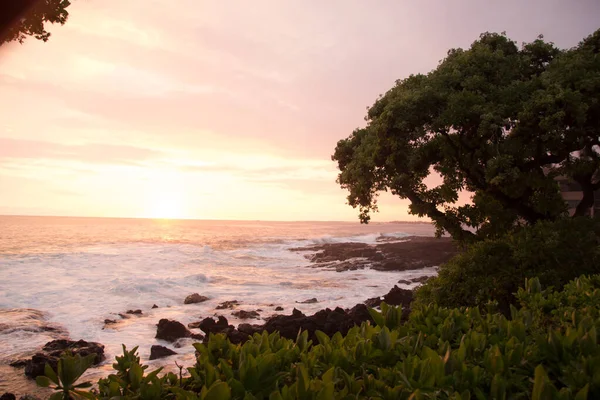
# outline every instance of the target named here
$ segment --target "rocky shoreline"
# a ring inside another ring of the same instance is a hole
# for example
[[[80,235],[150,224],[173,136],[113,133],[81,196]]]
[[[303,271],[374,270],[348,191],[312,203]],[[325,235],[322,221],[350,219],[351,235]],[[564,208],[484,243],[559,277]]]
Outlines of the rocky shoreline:
[[[417,278],[402,280],[397,283],[409,286],[410,290],[395,286],[383,297],[367,299],[362,303],[348,309],[338,307],[334,309],[326,308],[311,315],[306,315],[295,307],[290,314],[275,314],[265,319],[263,324],[240,323],[236,328],[222,315],[216,315],[216,319],[210,317],[191,323],[187,327],[175,320],[161,319],[157,325],[156,338],[171,343],[176,347],[181,339],[190,338],[206,342],[211,333],[223,333],[234,343],[242,343],[255,333],[265,331],[271,333],[277,331],[284,337],[294,340],[300,330],[308,332],[309,340],[317,341],[315,333],[318,329],[331,337],[338,332],[344,334],[354,326],[372,320],[367,307],[376,307],[383,301],[392,305],[402,305],[404,318],[409,314],[412,297],[412,289],[430,276],[424,275]],[[306,253],[305,257],[311,261],[310,268],[326,268],[340,272],[368,268],[381,271],[401,271],[416,270],[439,266],[458,252],[456,245],[448,238],[437,239],[429,237],[420,237],[412,236],[391,242],[383,240],[376,244],[371,245],[362,243],[330,243],[314,246],[290,249],[290,251]],[[104,346],[100,343],[64,340],[55,340],[48,343],[30,359],[20,360],[10,365],[16,368],[24,368],[24,373],[32,378],[42,373],[46,362],[55,365],[60,354],[67,349],[76,354],[96,354],[96,364],[104,360]],[[237,309],[241,304],[237,299],[221,302],[215,310],[230,312],[232,316],[241,319],[258,319],[262,310],[247,310]],[[150,360],[176,355],[176,351],[160,345],[152,345]],[[184,299],[184,304],[191,304],[208,300],[209,299],[194,292]],[[141,310],[130,310],[119,315],[124,319],[143,314]],[[281,307],[271,304],[275,312],[284,311]],[[304,303],[317,303],[318,299],[307,299]],[[118,321],[106,320],[105,325],[111,325]]]

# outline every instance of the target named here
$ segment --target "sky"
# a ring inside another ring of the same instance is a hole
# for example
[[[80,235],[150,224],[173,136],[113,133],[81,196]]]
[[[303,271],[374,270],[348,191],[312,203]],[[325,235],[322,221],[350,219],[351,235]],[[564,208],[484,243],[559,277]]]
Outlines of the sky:
[[[346,192],[335,183],[337,171],[331,156],[337,142],[365,123],[366,108],[398,80],[414,73],[425,73],[435,68],[450,48],[467,47],[484,31],[504,32],[518,43],[534,40],[539,34],[563,48],[571,47],[598,28],[599,0],[531,0],[525,1],[435,0],[414,1],[296,0],[211,1],[189,0],[73,0],[66,25],[50,27],[52,35],[47,44],[30,38],[23,44],[13,43],[0,47],[0,214],[267,220],[334,220],[357,221],[358,212],[346,204]],[[416,220],[408,212],[408,202],[384,195],[373,221]]]

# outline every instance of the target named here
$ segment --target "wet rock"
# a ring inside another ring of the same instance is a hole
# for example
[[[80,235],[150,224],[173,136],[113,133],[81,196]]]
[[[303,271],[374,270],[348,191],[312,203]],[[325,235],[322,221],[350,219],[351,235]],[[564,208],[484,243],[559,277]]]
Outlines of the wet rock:
[[[389,305],[402,306],[403,313],[401,318],[406,319],[410,313],[411,305],[413,298],[413,291],[411,290],[399,288],[398,286],[394,286],[383,298],[379,297],[369,299],[365,301],[366,306],[374,308],[375,307],[379,307],[382,301]]]
[[[16,396],[12,393],[7,393],[9,392],[5,393],[1,396],[0,395],[0,400],[16,400]]]
[[[338,332],[345,334],[355,325],[359,325],[363,322],[372,320],[365,305],[360,304],[349,310],[345,310],[339,307],[334,310],[329,309],[321,310],[311,316],[307,316],[295,308],[291,315],[278,315],[273,317],[266,322],[262,328],[270,333],[277,331],[284,337],[291,339],[296,339],[299,330],[308,331],[309,338],[316,342],[315,331],[319,330],[331,336]]]
[[[240,324],[237,329],[241,332],[246,334],[250,336],[254,334],[255,333],[259,333],[263,330],[261,325],[250,324],[244,323],[246,324]]]
[[[9,363],[10,366],[14,368],[22,368],[26,366],[28,361],[29,360],[23,359],[19,359]]]
[[[240,310],[232,313],[232,315],[240,319],[249,319],[253,318],[255,319],[260,318],[259,312],[255,311],[250,311]]]
[[[29,360],[25,366],[25,374],[33,379],[44,374],[45,363],[47,363],[56,370],[60,356],[68,350],[74,355],[86,356],[92,354],[96,354],[94,364],[98,364],[104,360],[104,346],[99,343],[82,341],[84,340],[74,341],[62,339],[49,342],[43,347],[41,352],[37,353]]]
[[[422,276],[420,277],[419,277],[411,279],[411,282],[414,283],[423,283],[427,281],[433,277],[431,276]]]
[[[256,309],[256,312],[263,312],[263,309]]]
[[[304,304],[311,304],[318,303],[318,300],[316,298],[312,298],[302,301],[298,302],[298,301],[295,303]]]
[[[278,305],[275,309],[275,311],[283,311],[284,309],[283,307],[279,306]]]
[[[180,338],[186,338],[190,337],[196,339],[203,339],[203,336],[191,333],[184,325],[177,321],[173,320],[165,319],[161,319],[157,325],[157,329],[156,338],[172,342]]]
[[[159,308],[155,303],[151,308],[154,309]]]
[[[211,333],[222,333],[226,329],[227,329],[229,325],[227,320],[224,316],[219,316],[217,321],[215,322],[213,318],[206,318],[201,321],[198,326],[202,331],[206,333],[207,337]]]
[[[237,300],[233,300],[231,301],[226,301],[220,304],[216,307],[217,310],[228,309],[232,309],[236,306],[240,304],[239,303]]]
[[[126,311],[126,314],[135,315],[142,315],[142,310],[138,309],[134,310],[130,310]]]
[[[313,267],[332,269],[338,272],[368,268],[385,271],[402,271],[420,269],[427,267],[435,267],[444,263],[459,252],[458,248],[451,238],[439,238],[411,236],[403,238],[401,242],[388,242],[371,245],[363,243],[330,243],[314,246],[290,249],[292,251],[305,251],[315,253],[306,257],[313,263]]]
[[[109,319],[105,319],[104,322],[105,325],[115,324],[118,322],[115,320]]]
[[[197,293],[193,293],[193,294],[187,296],[184,301],[184,304],[192,304],[204,302],[210,299],[206,296],[202,296]]]
[[[410,285],[411,283],[411,281],[407,280],[399,280],[398,283],[401,284]]]
[[[178,354],[174,351],[166,347],[159,345],[152,345],[149,360],[153,360],[170,356]]]
[[[188,328],[191,329],[199,329],[200,327],[201,321],[195,321],[197,322],[192,322],[188,324]]]

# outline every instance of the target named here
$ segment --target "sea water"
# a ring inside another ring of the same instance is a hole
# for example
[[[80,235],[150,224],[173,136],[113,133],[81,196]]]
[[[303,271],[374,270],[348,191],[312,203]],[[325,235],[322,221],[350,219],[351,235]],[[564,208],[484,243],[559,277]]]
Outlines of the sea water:
[[[289,249],[326,243],[347,242],[376,243],[381,240],[394,241],[409,235],[433,236],[433,227],[427,224],[389,223],[293,222],[167,220],[0,216],[0,365],[29,356],[49,340],[60,337],[100,342],[105,345],[107,360],[98,373],[107,375],[115,355],[121,354],[122,343],[130,348],[138,344],[140,357],[147,363],[151,345],[158,344],[174,349],[179,355],[150,363],[153,367],[173,363],[173,358],[192,365],[194,349],[190,341],[177,348],[174,344],[155,339],[157,321],[162,318],[174,319],[186,324],[211,316],[224,315],[234,326],[241,322],[231,315],[232,310],[216,310],[217,304],[235,299],[241,304],[235,309],[252,310],[261,309],[261,320],[248,320],[243,322],[263,323],[279,305],[289,315],[294,307],[308,315],[327,307],[351,307],[369,298],[386,294],[399,280],[434,274],[433,269],[399,272],[384,272],[366,269],[342,272],[311,267],[305,252]],[[185,296],[196,292],[211,299],[203,303],[184,305]],[[143,314],[125,319],[118,315],[137,308]],[[299,302],[315,297],[319,303],[303,304]],[[116,324],[105,325],[105,319],[116,320]]]

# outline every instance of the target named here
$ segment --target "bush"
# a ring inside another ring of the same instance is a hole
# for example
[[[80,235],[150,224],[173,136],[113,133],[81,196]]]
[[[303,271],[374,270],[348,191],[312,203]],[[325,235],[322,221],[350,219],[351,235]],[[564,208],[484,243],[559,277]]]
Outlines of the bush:
[[[467,309],[450,309],[432,305],[415,308],[406,323],[400,324],[401,309],[382,304],[380,313],[371,309],[376,326],[367,323],[353,328],[344,336],[338,333],[331,338],[317,331],[318,344],[308,341],[307,331],[300,334],[295,342],[281,337],[277,334],[256,334],[245,344],[233,345],[224,335],[211,335],[207,344],[194,344],[198,353],[196,365],[188,369],[190,377],[181,379],[174,374],[157,377],[158,370],[146,375],[134,350],[125,353],[113,366],[118,373],[101,380],[99,398],[184,399],[260,399],[279,400],[306,399],[516,399],[600,399],[600,349],[597,332],[600,327],[600,276],[582,277],[566,285],[562,291],[542,290],[538,279],[529,280],[516,296],[521,305],[520,309],[511,306],[511,320],[492,310],[482,313],[478,307]]]
[[[600,273],[600,251],[598,239],[600,232],[600,220],[582,217],[574,219],[563,219],[553,222],[541,222],[533,226],[523,228],[516,232],[500,238],[476,243],[441,267],[438,276],[419,288],[416,293],[416,301],[421,304],[434,303],[449,307],[472,306],[483,306],[490,300],[498,302],[502,312],[507,313],[510,305],[516,301],[515,294],[526,278],[537,277],[544,286],[552,286],[559,288],[579,275]]]

